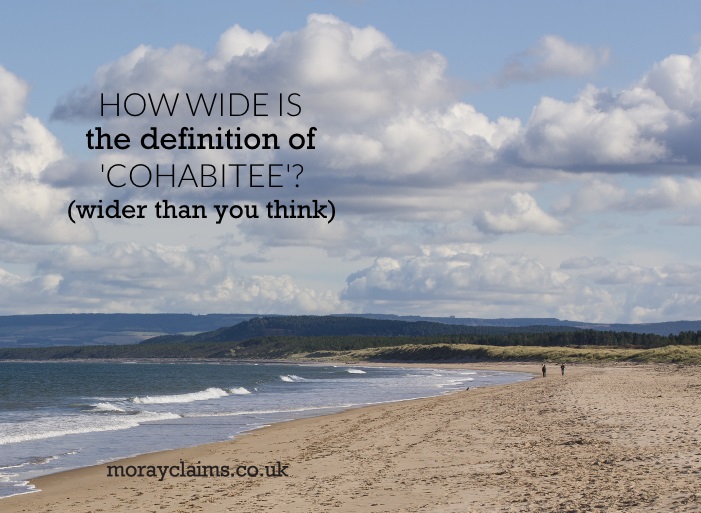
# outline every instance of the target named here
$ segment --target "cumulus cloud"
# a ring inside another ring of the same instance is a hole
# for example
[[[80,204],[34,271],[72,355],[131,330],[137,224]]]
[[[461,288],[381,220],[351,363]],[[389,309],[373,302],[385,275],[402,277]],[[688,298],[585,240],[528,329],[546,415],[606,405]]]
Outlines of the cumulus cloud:
[[[22,313],[60,312],[174,312],[329,313],[345,309],[336,292],[300,286],[291,276],[283,274],[241,275],[228,263],[230,258],[226,250],[208,250],[161,244],[114,243],[83,246],[67,245],[32,257],[39,262],[30,276],[22,276],[0,268],[0,309],[7,310],[18,304]],[[15,252],[27,256],[27,252],[15,248]]]
[[[520,139],[516,144],[516,152],[523,163],[572,170],[605,170],[605,166],[611,166],[614,172],[619,165],[630,171],[633,165],[642,165],[674,160],[673,156],[664,140],[666,132],[670,127],[685,123],[686,114],[669,110],[662,100],[647,90],[636,89],[613,96],[607,91],[588,86],[572,103],[546,97],[535,107]]]
[[[379,198],[393,195],[391,190],[399,183],[412,189],[415,198],[428,187],[445,190],[446,184],[482,181],[481,168],[495,163],[499,150],[519,132],[520,120],[505,118],[491,120],[470,105],[459,100],[460,86],[446,74],[446,58],[434,52],[412,53],[397,49],[383,33],[372,27],[358,28],[329,15],[312,15],[304,28],[274,38],[236,26],[225,32],[213,54],[182,45],[169,48],[139,47],[115,61],[104,65],[95,73],[92,83],[67,95],[54,107],[53,118],[60,120],[99,120],[109,133],[142,134],[156,123],[162,131],[177,131],[181,126],[195,125],[199,132],[215,132],[218,126],[240,126],[242,132],[275,133],[284,141],[293,133],[305,133],[311,125],[319,128],[315,150],[290,151],[283,142],[278,150],[226,152],[220,151],[141,151],[133,147],[127,152],[100,151],[100,159],[188,163],[301,162],[305,169],[299,187],[293,192],[299,196],[319,194],[339,183],[372,183],[371,194]],[[266,92],[267,117],[190,117],[184,94],[240,93],[249,95]],[[100,93],[114,101],[118,93],[123,102],[127,92],[156,95],[181,95],[173,116],[159,115],[156,121],[147,102],[147,112],[141,117],[115,116],[115,109],[109,107],[106,118],[100,118]],[[277,116],[279,92],[285,101],[289,93],[299,93],[300,116]],[[190,191],[191,195],[227,194],[231,191]],[[255,192],[241,188],[236,195],[251,197]],[[141,190],[142,194],[157,194],[151,190]]]
[[[587,182],[575,192],[571,194],[563,196],[555,205],[555,211],[559,213],[586,212],[593,212],[604,211],[614,208],[626,199],[628,192],[625,188],[610,180],[602,179],[594,179]]]
[[[62,280],[61,275],[51,273],[29,277],[19,275],[0,268],[0,309],[4,311],[11,311],[16,314],[37,313],[45,313],[49,304],[57,297],[57,292]],[[66,311],[62,308],[57,311]]]
[[[413,53],[399,50],[385,34],[373,27],[358,28],[330,15],[311,15],[303,28],[274,37],[235,25],[223,33],[213,53],[185,45],[164,48],[141,46],[97,70],[91,83],[70,93],[57,104],[52,116],[60,120],[98,120],[108,131],[141,134],[155,124],[163,131],[177,131],[181,126],[196,125],[199,132],[214,132],[221,124],[241,127],[242,132],[277,133],[282,139],[313,126],[318,128],[316,149],[297,152],[287,149],[234,152],[159,150],[119,152],[100,151],[100,161],[123,161],[128,165],[144,162],[174,162],[181,170],[188,163],[300,162],[304,167],[298,187],[290,190],[294,181],[285,179],[285,187],[276,193],[303,198],[333,198],[351,206],[366,198],[365,212],[388,213],[388,205],[397,205],[391,213],[400,219],[412,214],[397,201],[398,187],[405,202],[420,202],[430,189],[440,195],[467,185],[477,189],[493,179],[511,182],[511,195],[527,190],[527,183],[548,181],[561,172],[656,174],[676,169],[684,173],[701,160],[701,146],[695,142],[701,125],[698,106],[700,52],[692,56],[672,56],[655,65],[641,79],[617,93],[590,85],[571,100],[543,97],[525,124],[514,118],[491,119],[460,99],[460,86],[446,74],[446,58],[434,52]],[[173,116],[154,115],[115,117],[111,108],[106,118],[100,118],[100,92],[112,98],[134,91],[144,95],[180,95],[180,107],[186,107],[184,94],[244,93],[267,92],[268,111],[277,112],[278,93],[300,93],[301,115],[224,118],[199,116],[194,119],[179,107]],[[550,34],[513,60],[502,71],[502,80],[525,80],[592,73],[608,60],[608,50],[575,44]],[[476,219],[480,228],[494,234],[524,231],[555,234],[563,229],[557,221],[527,202],[513,199],[507,211],[499,212],[496,197],[488,207],[478,209],[466,202],[440,202],[442,215]],[[270,192],[246,188],[207,189],[187,187],[168,192],[184,201],[232,197],[259,201]],[[48,172],[46,179],[62,186],[95,183],[95,164],[71,166],[71,173]],[[119,194],[156,198],[162,191],[126,187]],[[575,210],[582,197],[555,206],[555,213]]]
[[[66,192],[56,190],[42,180],[42,174],[47,167],[62,160],[65,156],[58,141],[37,118],[24,113],[24,105],[28,91],[27,84],[0,66],[0,180],[2,184],[0,191],[0,239],[30,243],[51,243],[74,242],[92,240],[96,234],[90,226],[74,226],[66,219],[65,210],[70,200]]]
[[[588,294],[581,294],[582,290],[566,272],[549,268],[538,260],[520,255],[489,252],[479,246],[438,246],[424,247],[422,254],[404,258],[378,258],[370,266],[350,275],[340,298],[358,305],[365,311],[372,312],[381,309],[385,311],[409,312],[424,315],[429,312],[435,315],[452,315],[468,317],[557,317],[566,312],[569,319],[588,320],[596,319],[612,302],[613,298],[604,306],[601,299],[606,295],[604,290],[590,290]],[[576,303],[577,309],[568,310]]]
[[[630,190],[612,181],[596,179],[587,183],[572,194],[564,196],[557,204],[555,210],[560,213],[615,212],[649,212],[659,210],[683,210],[686,215],[694,215],[688,210],[701,207],[701,180],[694,178],[677,178],[668,176],[657,178],[651,181],[650,186]]]
[[[564,270],[581,269],[587,269],[595,267],[602,266],[608,264],[608,260],[603,257],[594,257],[581,256],[564,260],[560,265],[560,269]]]
[[[481,212],[474,220],[474,224],[483,232],[493,234],[528,232],[547,234],[553,234],[562,232],[564,227],[560,221],[544,212],[539,206],[534,198],[528,193],[519,192],[507,197],[501,211],[496,213],[485,211]]]
[[[610,55],[610,50],[606,48],[595,49],[590,46],[574,44],[557,35],[545,35],[535,45],[523,52],[511,57],[506,64],[498,74],[496,80],[497,84],[504,86],[516,82],[533,82],[558,77],[571,77],[591,75],[608,62]]]
[[[663,99],[670,109],[686,112],[693,112],[698,115],[701,111],[701,50],[692,56],[682,55],[672,55],[653,65],[652,69],[641,79],[640,86],[655,92],[659,97]]]
[[[194,304],[204,311],[211,311],[224,305],[232,311],[242,311],[263,314],[284,312],[288,314],[327,314],[344,310],[343,303],[338,299],[338,294],[329,290],[321,291],[298,286],[290,276],[254,275],[247,277],[228,277],[208,292],[186,294],[183,304]]]
[[[238,59],[248,56],[253,56],[262,52],[273,42],[273,39],[259,31],[250,32],[238,25],[235,25],[222,34],[217,45],[217,52],[210,61],[209,65],[213,69],[220,70]]]
[[[701,54],[664,58],[631,86],[617,92],[589,85],[573,99],[541,98],[525,122],[508,117],[492,119],[461,99],[461,87],[446,74],[446,58],[434,52],[412,53],[396,48],[387,36],[374,27],[358,28],[329,15],[312,15],[303,28],[274,37],[235,26],[224,32],[212,53],[184,44],[165,49],[143,45],[96,70],[92,82],[70,93],[55,106],[54,119],[62,121],[95,121],[108,131],[139,135],[155,125],[165,132],[189,125],[208,133],[225,124],[248,131],[288,134],[318,127],[317,147],[314,151],[268,150],[245,152],[188,151],[103,151],[91,162],[65,156],[60,144],[41,122],[23,112],[28,84],[0,67],[0,234],[0,242],[71,243],[95,241],[91,225],[70,226],[63,212],[73,193],[106,194],[143,201],[169,199],[194,203],[247,201],[263,205],[272,198],[334,200],[339,210],[335,223],[291,220],[230,221],[225,228],[246,248],[216,247],[216,251],[157,244],[96,244],[62,246],[52,253],[32,254],[27,262],[39,262],[26,276],[5,269],[0,275],[6,295],[3,304],[10,309],[13,296],[41,311],[234,311],[316,313],[357,310],[489,316],[555,316],[586,320],[656,319],[672,313],[691,312],[699,297],[682,280],[697,278],[695,268],[651,267],[617,264],[609,257],[570,257],[554,268],[533,256],[492,251],[476,246],[443,246],[446,242],[493,241],[494,235],[535,234],[560,235],[577,226],[578,216],[600,212],[673,211],[679,224],[698,224],[699,180],[691,175],[701,161],[698,133],[701,128]],[[97,163],[196,163],[303,162],[304,168],[298,187],[249,191],[246,187],[111,190],[97,170]],[[99,116],[99,93],[113,95],[132,92],[173,95],[198,94],[267,92],[270,112],[277,112],[277,93],[300,93],[300,117],[192,118],[178,110],[173,117]],[[609,59],[607,50],[577,45],[555,36],[547,36],[503,68],[504,83],[593,73]],[[328,290],[311,289],[285,268],[284,247],[306,256],[324,251],[334,259],[323,263],[346,275],[350,259],[362,259],[364,267],[348,277],[347,284],[329,282]],[[548,209],[535,200],[584,183]],[[277,272],[240,272],[235,265],[255,267],[260,261]],[[624,187],[621,183],[626,176],[643,175],[649,184]],[[26,250],[4,252],[3,262],[22,263]]]
[[[536,259],[513,254],[491,252],[475,245],[469,246],[426,246],[421,254],[400,258],[378,258],[370,266],[349,275],[341,298],[358,305],[365,311],[371,312],[381,308],[388,311],[459,315],[469,317],[552,317],[590,322],[655,322],[667,319],[695,319],[701,296],[695,286],[701,276],[701,266],[685,264],[669,264],[658,267],[649,267],[627,263],[612,262],[605,258],[584,256],[574,257],[563,262],[557,270]]]
[[[125,56],[100,68],[96,73],[92,85],[76,90],[56,105],[53,116],[58,119],[96,119],[100,114],[100,92],[113,94],[128,91],[152,92],[233,92],[250,94],[258,92],[301,92],[304,118],[349,126],[385,118],[416,107],[447,107],[454,101],[456,86],[445,74],[446,62],[441,55],[434,53],[413,54],[396,49],[387,37],[372,27],[356,28],[331,15],[311,15],[305,28],[298,31],[285,33],[275,40],[263,34],[235,26],[221,36],[216,53],[210,55],[198,49],[182,45],[171,48],[138,47]],[[277,90],[283,83],[285,91]],[[277,84],[274,91],[271,84]]]
[[[585,271],[579,279],[595,286],[601,286],[618,296],[620,316],[627,322],[658,322],[668,319],[694,319],[699,316],[696,309],[701,302],[701,297],[695,285],[701,277],[701,266],[683,263],[672,263],[659,266],[646,266],[629,263],[612,262],[604,266],[599,266]]]
[[[701,151],[698,144],[698,133],[701,122],[701,50],[691,56],[673,55],[659,62],[634,85],[617,93],[589,85],[571,102],[544,97],[535,108],[522,133],[504,153],[514,155],[523,164],[578,171],[649,173],[662,172],[661,164],[684,171],[701,161]]]
[[[568,276],[560,271],[550,270],[535,260],[513,255],[503,255],[490,253],[477,246],[457,247],[425,247],[422,255],[398,259],[392,258],[377,258],[371,266],[350,275],[347,279],[347,286],[342,295],[343,299],[377,305],[385,301],[396,302],[418,300],[422,302],[445,301],[458,303],[462,301],[477,302],[484,300],[505,304],[516,303],[516,298],[537,295],[543,298],[543,305],[565,290]]]
[[[621,206],[623,209],[645,211],[656,209],[677,209],[701,206],[701,179],[689,178],[676,179],[672,177],[662,177],[654,180],[651,187],[635,191]]]
[[[1,66],[0,67],[0,85],[2,93],[0,96],[0,125],[4,125],[15,121],[22,116],[26,98],[29,88],[27,83]]]

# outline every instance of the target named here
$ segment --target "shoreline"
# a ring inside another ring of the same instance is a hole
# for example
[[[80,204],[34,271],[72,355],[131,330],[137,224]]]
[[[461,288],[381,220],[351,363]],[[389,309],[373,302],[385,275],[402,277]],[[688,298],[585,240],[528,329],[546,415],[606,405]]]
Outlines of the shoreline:
[[[73,427],[61,424],[57,429],[70,430],[58,440],[38,438],[39,448],[27,444],[15,450],[10,445],[3,457],[5,468],[0,485],[0,501],[24,493],[37,493],[31,489],[35,480],[51,475],[152,453],[229,441],[255,429],[297,418],[311,418],[363,407],[443,395],[463,388],[453,382],[458,378],[468,386],[475,376],[461,376],[462,371],[449,370],[455,365],[432,366],[409,364],[405,365],[351,362],[295,361],[271,361],[225,362],[222,366],[204,367],[214,374],[224,372],[224,379],[231,380],[233,376],[245,376],[249,373],[262,373],[275,381],[315,381],[325,377],[329,370],[339,376],[351,376],[347,372],[379,377],[384,376],[429,376],[427,384],[417,384],[416,390],[401,391],[406,386],[413,388],[413,378],[408,378],[406,385],[399,381],[388,383],[386,390],[359,387],[360,395],[355,394],[355,379],[333,392],[327,399],[295,399],[295,387],[300,385],[281,384],[280,390],[292,391],[293,395],[281,402],[274,396],[255,395],[262,398],[252,402],[236,402],[204,411],[202,419],[197,420],[199,409],[190,410],[188,404],[179,409],[177,404],[171,409],[167,402],[194,402],[196,406],[207,403],[197,403],[198,398],[174,396],[164,396],[161,409],[153,409],[147,405],[137,409],[147,410],[151,417],[166,412],[182,418],[173,420],[169,418],[128,424],[128,429],[111,429],[103,426],[108,418],[133,419],[138,418],[125,415],[100,415],[104,410],[110,414],[114,411],[134,413],[128,399],[116,396],[147,395],[147,391],[133,391],[129,393],[96,393],[99,397],[81,399],[81,411],[91,411],[96,407],[97,413],[83,419],[88,423],[99,422],[97,428],[81,431],[82,425],[73,421]],[[197,387],[185,387],[188,396],[209,392],[209,386],[220,386],[232,395],[252,393],[256,383],[246,381],[246,389],[229,390],[217,380]],[[481,373],[486,377],[477,379],[476,384],[483,386],[529,378],[528,374],[513,375],[492,373]],[[198,375],[203,375],[196,365],[207,363],[198,359],[190,361],[195,366],[182,362],[161,362],[150,359],[143,364],[149,369],[157,366],[166,370],[171,363],[183,364]],[[107,360],[111,374],[122,375],[121,366],[117,362]],[[140,366],[128,365],[132,379],[141,379]],[[42,362],[36,362],[33,372],[49,372],[50,367],[41,367]],[[49,363],[76,365],[84,365],[84,361],[60,362]],[[11,425],[9,431],[3,434],[3,443],[13,434]],[[167,432],[167,437],[153,435],[161,431]],[[239,369],[232,373],[225,369],[229,366]],[[99,365],[103,363],[90,360],[88,364]],[[214,410],[234,413],[213,414]],[[193,427],[176,427],[190,423]],[[90,441],[81,439],[83,435],[90,437]],[[243,383],[234,377],[232,383]],[[442,372],[434,371],[439,367],[446,370]],[[372,385],[384,387],[382,382]],[[325,394],[323,384],[319,392]],[[11,466],[21,463],[16,470]],[[149,428],[161,424],[166,426]]]
[[[372,404],[348,407],[339,411],[277,422],[253,428],[238,434],[233,439],[211,442],[194,446],[162,450],[135,455],[77,468],[65,470],[33,478],[29,482],[36,490],[0,498],[0,505],[5,505],[7,499],[44,493],[41,483],[45,483],[51,492],[56,483],[71,481],[76,478],[85,479],[84,474],[90,474],[94,471],[103,470],[111,465],[149,465],[151,460],[155,461],[161,456],[166,456],[165,460],[172,461],[167,456],[179,455],[178,463],[184,460],[190,461],[195,459],[188,456],[192,453],[197,454],[210,452],[210,448],[214,449],[237,442],[247,435],[261,431],[277,428],[283,429],[285,425],[338,416],[347,413],[361,410],[382,409],[394,405],[435,399],[461,393],[463,391],[453,391],[439,395],[389,401]],[[538,367],[529,363],[486,364],[482,363],[449,363],[353,362],[320,361],[304,362],[297,360],[252,360],[243,362],[224,362],[228,363],[267,364],[273,365],[278,364],[308,366],[345,365],[349,367],[383,367],[429,369],[458,369],[483,370],[531,374],[537,378],[539,372],[525,370],[520,366]],[[528,380],[511,383],[474,388],[480,390],[513,386]],[[137,361],[141,363],[161,363],[162,359],[144,359],[140,360],[126,359],[125,362]],[[202,359],[178,360],[178,363],[202,362]],[[96,360],[71,360],[77,363],[91,362]],[[37,361],[36,363],[46,363],[46,361]],[[115,360],[104,360],[111,363]],[[216,359],[211,362],[220,363]]]
[[[128,363],[158,364],[163,363],[209,363],[239,365],[279,365],[309,367],[329,367],[327,366],[354,368],[388,368],[434,370],[480,369],[489,371],[508,372],[512,371],[517,373],[535,375],[533,372],[525,372],[521,367],[507,368],[490,365],[455,363],[421,363],[340,361],[319,359],[308,361],[295,359],[229,361],[194,359],[149,359],[85,359],[32,361],[0,360],[0,363]],[[436,395],[429,395],[403,399],[391,399],[375,402],[337,407],[330,406],[322,413],[277,421],[249,428],[232,436],[228,439],[222,439],[190,445],[179,446],[131,454],[125,454],[105,459],[98,462],[60,470],[53,470],[23,482],[36,489],[0,496],[0,504],[5,503],[8,498],[43,492],[42,488],[35,484],[47,478],[88,469],[100,468],[110,464],[173,451],[196,449],[205,446],[232,442],[249,433],[275,425],[301,420],[330,416],[349,411],[377,406],[380,407],[410,401],[439,397],[461,391],[456,390],[449,392],[440,392]],[[499,385],[485,385],[490,387]]]
[[[78,512],[105,510],[142,511],[257,511],[272,507],[285,511],[563,511],[608,507],[612,511],[683,511],[701,499],[701,441],[689,423],[701,415],[697,393],[701,388],[701,368],[664,365],[598,366],[567,366],[564,380],[555,366],[547,378],[456,392],[440,396],[356,408],[330,414],[278,423],[239,435],[234,440],[147,454],[108,463],[120,465],[177,465],[181,461],[204,465],[289,465],[286,476],[266,479],[190,477],[186,478],[106,477],[106,464],[61,472],[31,480],[42,491],[3,498],[0,503],[6,512],[67,510]],[[449,366],[454,367],[538,373],[539,365],[481,363]],[[428,363],[414,366],[434,369],[442,366]]]

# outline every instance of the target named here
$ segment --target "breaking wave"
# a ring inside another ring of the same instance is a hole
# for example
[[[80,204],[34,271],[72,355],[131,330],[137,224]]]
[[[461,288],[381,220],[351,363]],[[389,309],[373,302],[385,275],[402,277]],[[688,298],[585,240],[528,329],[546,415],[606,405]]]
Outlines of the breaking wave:
[[[221,388],[212,387],[202,391],[190,393],[169,395],[151,396],[137,397],[131,398],[130,401],[136,404],[159,404],[182,403],[186,403],[220,398],[229,395],[229,393]]]
[[[295,375],[282,375],[281,374],[280,379],[285,382],[301,382],[308,381],[308,380],[299,376]]]

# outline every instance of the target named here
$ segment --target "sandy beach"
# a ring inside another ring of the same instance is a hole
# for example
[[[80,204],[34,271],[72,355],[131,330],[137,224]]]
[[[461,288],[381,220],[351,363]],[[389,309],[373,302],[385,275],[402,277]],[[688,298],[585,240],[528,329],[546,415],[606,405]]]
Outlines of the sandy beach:
[[[38,478],[34,483],[40,492],[0,500],[2,512],[235,512],[283,511],[288,512],[413,512],[574,512],[701,511],[701,367],[649,366],[568,367],[563,378],[558,367],[550,366],[547,377],[511,385],[468,390],[445,396],[363,408],[317,418],[297,420],[260,429],[229,442],[150,454],[111,464],[148,472],[149,466],[182,469],[192,466],[228,465],[234,475],[241,465],[259,467],[260,477],[107,477],[107,464]],[[493,365],[489,368],[538,372],[538,365]],[[274,472],[288,475],[265,477],[265,465]]]

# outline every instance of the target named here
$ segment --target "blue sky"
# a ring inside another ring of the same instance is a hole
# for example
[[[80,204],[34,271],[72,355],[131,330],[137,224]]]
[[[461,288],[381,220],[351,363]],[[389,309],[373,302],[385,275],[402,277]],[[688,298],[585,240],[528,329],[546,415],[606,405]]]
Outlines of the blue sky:
[[[52,312],[199,312],[314,313],[365,312],[486,317],[556,317],[597,322],[639,322],[699,318],[701,295],[694,285],[701,276],[698,237],[701,215],[698,141],[701,137],[701,9],[697,2],[676,2],[673,9],[660,2],[306,2],[289,0],[256,5],[228,2],[28,2],[6,7],[0,23],[0,173],[5,186],[0,199],[0,314]],[[304,112],[296,119],[242,119],[244,129],[284,132],[318,126],[318,145],[314,151],[237,154],[157,153],[134,149],[121,153],[88,151],[85,146],[84,130],[97,126],[138,135],[154,124],[165,131],[191,122],[206,132],[232,120],[99,118],[91,108],[100,92],[299,92]],[[304,163],[301,187],[278,190],[165,190],[110,187],[98,171],[103,162],[155,162],[175,163],[278,161]],[[163,198],[190,204],[244,201],[261,206],[275,197],[300,202],[330,198],[339,209],[331,225],[318,220],[233,220],[217,225],[211,220],[93,220],[70,224],[65,213],[69,202],[119,201],[152,205]]]

